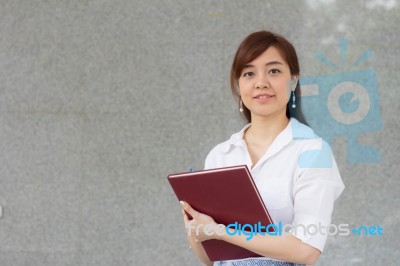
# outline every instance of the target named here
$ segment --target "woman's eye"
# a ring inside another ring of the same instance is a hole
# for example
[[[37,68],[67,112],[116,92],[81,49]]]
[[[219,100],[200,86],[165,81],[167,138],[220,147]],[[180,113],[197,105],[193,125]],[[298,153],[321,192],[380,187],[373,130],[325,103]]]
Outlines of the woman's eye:
[[[251,72],[247,72],[243,74],[243,77],[251,77],[255,74]]]
[[[279,69],[272,69],[268,72],[272,74],[277,74],[281,72]]]

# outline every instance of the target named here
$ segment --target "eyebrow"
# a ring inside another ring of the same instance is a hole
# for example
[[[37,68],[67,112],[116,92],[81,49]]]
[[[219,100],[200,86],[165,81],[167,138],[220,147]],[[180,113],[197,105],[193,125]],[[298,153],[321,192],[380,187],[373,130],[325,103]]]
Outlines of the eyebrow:
[[[281,62],[277,61],[273,61],[266,63],[265,66],[276,65],[276,64],[283,65]],[[253,66],[255,65],[247,64],[243,67],[243,69],[251,67],[255,67]]]

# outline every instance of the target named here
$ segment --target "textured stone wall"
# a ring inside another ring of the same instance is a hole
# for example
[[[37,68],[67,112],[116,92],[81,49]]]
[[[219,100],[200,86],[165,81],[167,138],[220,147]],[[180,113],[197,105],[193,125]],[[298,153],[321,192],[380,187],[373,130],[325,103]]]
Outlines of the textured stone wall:
[[[332,145],[346,189],[336,204],[332,222],[360,226],[381,225],[384,229],[384,236],[331,236],[317,265],[397,265],[400,211],[398,166],[399,162],[399,98],[400,4],[397,0],[341,1],[147,1],[143,0],[87,1],[14,1],[0,0],[0,264],[5,266],[42,265],[200,265],[186,242],[179,204],[166,179],[169,173],[185,171],[190,167],[201,169],[208,151],[244,126],[229,88],[229,73],[233,55],[242,39],[253,31],[265,29],[280,33],[292,41],[299,55],[302,77],[318,77],[319,87],[329,91],[313,96],[323,107],[311,109],[310,117],[328,109],[328,94],[334,87],[325,84],[334,76],[337,84],[350,81],[361,85],[368,98],[349,94],[341,99],[341,110],[350,114],[363,106],[371,109],[371,115],[358,124],[349,125],[349,134],[340,135],[335,129],[340,124],[330,121]],[[348,73],[369,70],[368,75]],[[356,63],[366,50],[365,61]]]

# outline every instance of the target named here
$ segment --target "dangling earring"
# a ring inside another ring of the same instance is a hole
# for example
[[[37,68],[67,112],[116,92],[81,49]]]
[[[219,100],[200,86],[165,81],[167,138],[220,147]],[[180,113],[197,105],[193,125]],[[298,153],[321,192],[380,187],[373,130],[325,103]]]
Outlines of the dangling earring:
[[[241,99],[240,100],[240,106],[239,110],[242,114],[243,112],[243,103]]]
[[[296,100],[295,92],[293,89],[292,94],[292,107],[293,109],[296,108],[295,100]]]

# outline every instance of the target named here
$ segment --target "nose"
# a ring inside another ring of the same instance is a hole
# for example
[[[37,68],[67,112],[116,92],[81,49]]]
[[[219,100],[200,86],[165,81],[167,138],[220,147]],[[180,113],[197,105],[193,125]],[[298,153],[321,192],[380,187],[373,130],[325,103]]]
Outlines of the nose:
[[[263,81],[260,81],[256,83],[256,88],[259,89],[265,89],[269,86],[267,86],[267,82]]]
[[[267,89],[269,86],[268,74],[263,71],[260,71],[257,76],[257,81],[255,85],[256,89]]]
[[[263,79],[258,80],[258,81],[255,85],[257,89],[268,88],[269,84],[268,85],[268,80],[266,80],[265,78]]]

